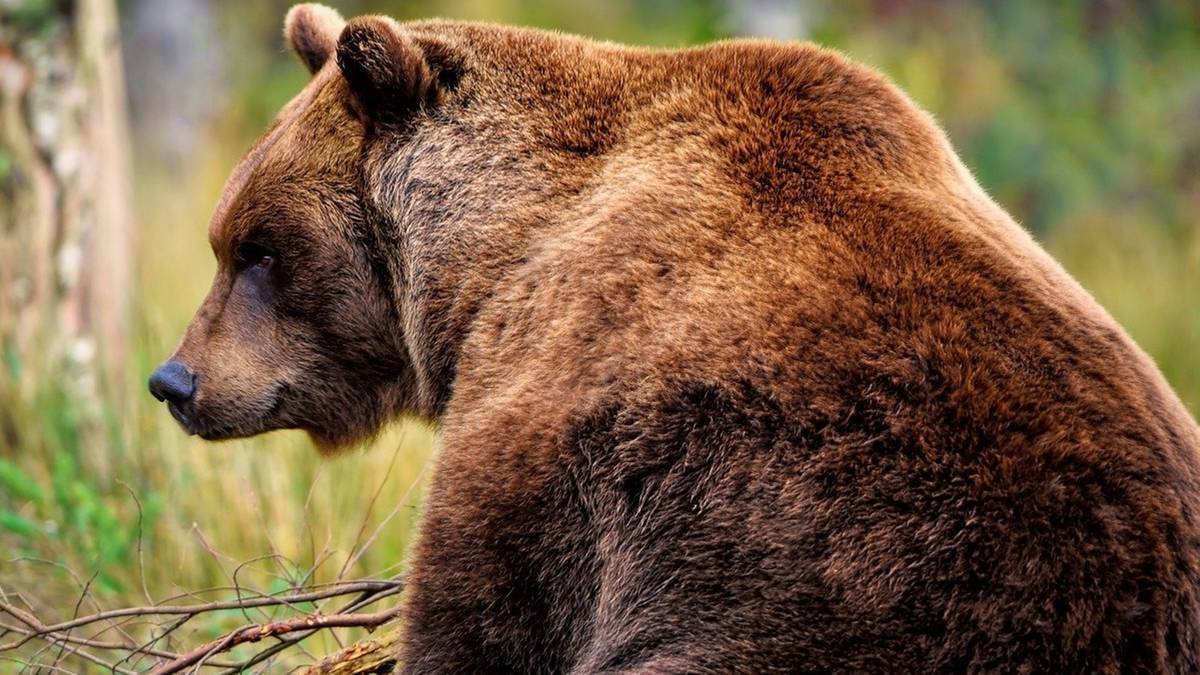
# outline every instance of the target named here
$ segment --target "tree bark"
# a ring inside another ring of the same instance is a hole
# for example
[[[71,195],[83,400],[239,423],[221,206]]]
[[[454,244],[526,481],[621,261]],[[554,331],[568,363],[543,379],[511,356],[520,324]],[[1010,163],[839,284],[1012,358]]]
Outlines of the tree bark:
[[[111,386],[125,361],[131,273],[132,225],[127,128],[118,25],[112,0],[12,0],[0,3],[0,350],[0,390],[8,379],[20,393],[29,394],[48,378],[67,378],[60,383],[79,388],[85,396]]]

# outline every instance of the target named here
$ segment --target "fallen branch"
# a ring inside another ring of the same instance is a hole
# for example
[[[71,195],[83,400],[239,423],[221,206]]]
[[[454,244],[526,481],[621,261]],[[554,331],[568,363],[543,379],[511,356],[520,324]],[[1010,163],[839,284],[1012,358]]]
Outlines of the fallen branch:
[[[253,608],[284,605],[292,605],[361,592],[377,592],[404,585],[401,579],[385,580],[373,580],[335,583],[322,590],[283,596],[270,595],[244,599],[188,605],[166,605],[125,608],[106,611],[43,627],[44,633],[59,632],[102,621],[118,618],[138,616],[171,615],[194,615],[221,610]],[[14,607],[8,603],[0,602],[0,612],[13,613]]]
[[[351,645],[340,652],[331,655],[303,671],[304,675],[375,675],[394,672],[396,661],[397,644],[400,638],[401,631],[398,627],[377,639],[366,639]]]
[[[265,638],[303,630],[342,627],[358,627],[372,630],[397,618],[400,613],[399,607],[388,610],[365,614],[351,614],[313,615],[281,621],[246,626],[199,647],[153,670],[151,675],[168,675],[179,672],[202,661],[215,654],[227,651],[241,644],[260,641]]]
[[[395,619],[399,614],[399,607],[372,613],[358,613],[363,608],[399,594],[404,588],[403,578],[390,579],[345,581],[279,594],[255,594],[235,599],[182,605],[153,605],[103,611],[55,623],[44,622],[31,611],[17,606],[0,593],[0,616],[7,615],[14,621],[0,621],[0,637],[12,635],[12,640],[0,643],[0,655],[17,652],[32,641],[41,640],[47,647],[87,660],[116,673],[132,673],[139,668],[127,669],[121,666],[149,656],[159,664],[152,673],[172,673],[205,667],[225,669],[230,672],[244,672],[252,666],[265,662],[320,630],[336,628],[364,628],[372,630]],[[322,614],[319,603],[316,609],[292,618],[250,624],[186,652],[170,651],[154,645],[179,630],[190,620],[203,614],[224,610],[271,608],[300,612],[299,603],[317,603],[346,597],[334,613]],[[147,619],[159,629],[150,639],[139,641],[128,636],[126,640],[101,639],[99,635],[115,629],[124,634],[121,625],[135,619]],[[217,656],[243,644],[258,642],[269,637],[279,638],[277,643],[239,662],[215,660]],[[122,655],[115,661],[106,660],[100,653]],[[154,617],[173,617],[170,621],[155,622]],[[47,662],[36,665],[58,670]],[[86,636],[77,633],[91,628]],[[239,593],[250,592],[245,588],[238,588]]]

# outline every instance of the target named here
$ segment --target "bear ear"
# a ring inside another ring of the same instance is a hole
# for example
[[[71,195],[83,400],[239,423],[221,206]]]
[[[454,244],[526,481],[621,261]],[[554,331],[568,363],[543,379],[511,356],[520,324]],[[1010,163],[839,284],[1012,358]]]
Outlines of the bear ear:
[[[315,74],[325,64],[335,51],[338,37],[346,23],[337,11],[319,4],[300,4],[292,7],[285,17],[284,28],[285,38],[310,71]]]
[[[390,18],[379,16],[369,16],[352,19],[342,32],[337,45],[338,64],[349,86],[360,114],[370,120],[383,123],[403,121],[417,110],[436,101],[438,93],[438,84],[424,52],[400,26]]]

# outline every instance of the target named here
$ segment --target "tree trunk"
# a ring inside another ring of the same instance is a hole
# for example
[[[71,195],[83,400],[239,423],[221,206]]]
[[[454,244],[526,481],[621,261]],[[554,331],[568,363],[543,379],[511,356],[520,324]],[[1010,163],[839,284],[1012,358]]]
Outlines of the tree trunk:
[[[132,221],[130,203],[128,141],[118,27],[113,0],[0,0],[0,351],[0,391],[10,384],[8,395],[29,394],[48,379],[76,390],[70,393],[93,397],[110,386],[124,364],[131,275]]]

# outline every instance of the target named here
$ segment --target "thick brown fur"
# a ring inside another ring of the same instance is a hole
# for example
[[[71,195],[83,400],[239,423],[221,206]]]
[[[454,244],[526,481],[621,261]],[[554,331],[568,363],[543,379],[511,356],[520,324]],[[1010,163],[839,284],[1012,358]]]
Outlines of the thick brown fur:
[[[397,414],[440,420],[444,440],[410,573],[402,667],[408,672],[970,672],[1189,673],[1200,668],[1200,431],[1148,358],[1092,299],[977,187],[931,119],[877,73],[812,45],[737,40],[678,52],[635,49],[538,31],[457,22],[398,23],[369,16],[352,21],[334,40],[328,22],[288,22],[293,44],[318,74],[231,177],[211,229],[219,277],[176,355],[198,374],[198,398],[182,412],[191,430],[216,438],[301,426],[329,450],[358,442]]]

